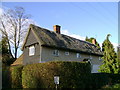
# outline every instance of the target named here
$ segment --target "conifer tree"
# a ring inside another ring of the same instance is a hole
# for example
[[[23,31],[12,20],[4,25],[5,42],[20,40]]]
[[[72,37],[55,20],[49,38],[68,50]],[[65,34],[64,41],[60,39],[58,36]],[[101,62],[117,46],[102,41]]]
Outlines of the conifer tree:
[[[120,44],[117,48],[117,56],[119,69],[118,73],[120,74]]]
[[[114,74],[118,73],[119,68],[118,67],[118,62],[117,55],[112,44],[109,39],[109,36],[111,36],[109,33],[106,38],[102,44],[103,58],[102,57],[103,61],[103,63],[100,67],[100,71],[99,69],[100,72],[109,73],[114,73]]]
[[[2,64],[7,65],[11,65],[9,64],[13,63],[14,60],[9,52],[9,50],[7,42],[7,38],[3,36],[1,41],[0,42],[0,59],[2,60]]]

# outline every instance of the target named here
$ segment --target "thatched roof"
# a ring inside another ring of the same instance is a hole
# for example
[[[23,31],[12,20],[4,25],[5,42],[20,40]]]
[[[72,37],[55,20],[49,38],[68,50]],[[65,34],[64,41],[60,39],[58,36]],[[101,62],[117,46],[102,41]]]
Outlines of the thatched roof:
[[[24,54],[20,55],[20,57],[16,59],[16,61],[12,63],[14,64],[11,64],[11,66],[22,65],[23,63],[23,55]]]
[[[52,47],[62,49],[73,50],[73,51],[86,53],[98,55],[102,55],[102,53],[100,49],[95,45],[86,41],[81,40],[65,35],[56,33],[53,31],[48,30],[44,28],[39,27],[31,24],[29,29],[31,28],[36,35],[41,45],[41,46]],[[23,47],[24,49],[24,44]]]

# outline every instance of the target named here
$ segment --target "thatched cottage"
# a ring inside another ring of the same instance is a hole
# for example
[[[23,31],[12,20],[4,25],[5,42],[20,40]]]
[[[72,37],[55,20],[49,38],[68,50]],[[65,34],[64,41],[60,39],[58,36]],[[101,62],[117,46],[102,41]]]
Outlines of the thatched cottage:
[[[93,66],[93,72],[95,72],[98,68],[99,65],[102,64],[101,61],[102,53],[100,49],[95,45],[96,41],[94,40],[93,39],[93,43],[91,43],[74,38],[66,35],[61,34],[60,31],[60,26],[58,25],[53,26],[54,30],[54,31],[47,30],[47,29],[36,26],[31,24],[29,27],[29,30],[26,36],[24,43],[22,47],[23,53],[23,63],[24,65],[29,64],[38,63],[42,63],[44,62],[57,60],[64,61],[89,61]]]

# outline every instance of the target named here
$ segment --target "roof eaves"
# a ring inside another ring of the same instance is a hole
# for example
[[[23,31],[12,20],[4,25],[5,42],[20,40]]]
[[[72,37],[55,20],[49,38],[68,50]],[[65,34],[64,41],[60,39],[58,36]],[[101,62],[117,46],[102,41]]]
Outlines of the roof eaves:
[[[92,55],[103,56],[103,54],[101,53],[97,53],[87,52],[85,51],[72,49],[64,47],[58,47],[49,45],[43,44],[40,46],[47,47],[60,49],[67,50],[71,51],[76,52],[84,53]]]

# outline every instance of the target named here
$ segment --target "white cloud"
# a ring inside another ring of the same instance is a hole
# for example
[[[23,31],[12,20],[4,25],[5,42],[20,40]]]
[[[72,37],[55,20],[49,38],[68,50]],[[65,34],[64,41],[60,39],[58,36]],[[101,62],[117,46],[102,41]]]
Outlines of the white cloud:
[[[81,40],[85,40],[85,37],[75,34],[71,34],[68,30],[62,30],[61,33],[67,35]],[[116,52],[117,52],[118,43],[116,43],[112,42],[113,45]],[[100,43],[100,47],[102,47],[102,43]]]
[[[118,43],[116,43],[112,42],[113,46],[115,50],[116,53],[117,51]],[[102,47],[102,43],[100,43],[100,47]]]
[[[75,39],[85,40],[85,37],[75,34],[71,34],[68,30],[62,30],[61,33],[72,37],[77,38]]]
[[[112,43],[114,47],[116,52],[117,52],[118,43],[113,43],[115,42]]]
[[[2,7],[1,9],[0,7],[0,15],[2,15],[3,11]]]

